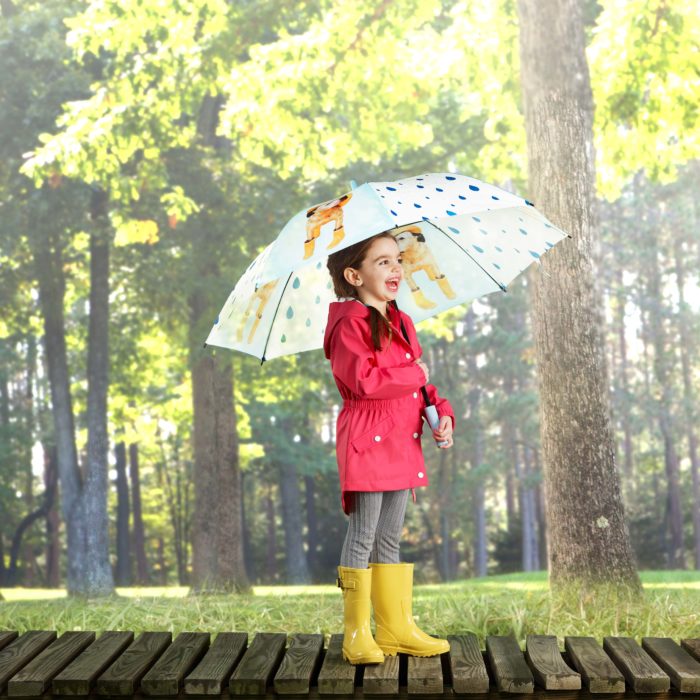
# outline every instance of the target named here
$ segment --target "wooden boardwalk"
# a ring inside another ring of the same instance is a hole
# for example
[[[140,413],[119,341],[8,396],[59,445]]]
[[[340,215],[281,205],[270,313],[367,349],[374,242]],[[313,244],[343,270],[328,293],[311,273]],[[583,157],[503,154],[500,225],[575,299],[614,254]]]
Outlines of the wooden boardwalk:
[[[213,696],[247,698],[275,698],[286,695],[309,698],[382,696],[410,698],[467,696],[500,697],[521,694],[538,697],[573,699],[617,695],[631,697],[644,694],[700,698],[700,638],[678,640],[661,637],[645,637],[638,641],[629,637],[604,637],[602,645],[593,637],[565,637],[565,650],[561,653],[555,636],[528,635],[524,652],[513,636],[488,636],[483,651],[472,633],[449,635],[450,652],[439,657],[421,658],[404,656],[388,657],[382,665],[352,666],[341,658],[342,634],[333,634],[327,649],[321,634],[285,634],[258,632],[251,641],[245,632],[222,632],[212,641],[207,632],[183,632],[173,640],[170,632],[145,632],[137,636],[128,631],[80,632],[29,631],[22,634],[0,631],[0,697],[84,696],[89,697],[166,697]]]

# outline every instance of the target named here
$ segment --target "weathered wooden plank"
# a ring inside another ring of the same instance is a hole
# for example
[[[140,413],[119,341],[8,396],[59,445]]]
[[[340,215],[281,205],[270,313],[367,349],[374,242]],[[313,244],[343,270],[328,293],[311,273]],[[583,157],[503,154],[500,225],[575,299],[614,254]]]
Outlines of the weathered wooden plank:
[[[444,691],[441,655],[437,655],[432,657],[422,657],[408,656],[407,673],[407,691],[409,695],[419,694],[420,695],[442,695]]]
[[[680,692],[691,693],[700,693],[700,663],[671,638],[642,637],[642,647],[664,672],[668,674],[672,683]]]
[[[692,657],[699,661],[700,661],[700,638],[686,638],[681,640],[681,647],[687,651]]]
[[[181,632],[153,666],[143,677],[141,681],[141,690],[144,695],[155,696],[177,696],[187,673],[200,661],[209,646],[210,634],[206,632]]]
[[[318,678],[318,695],[350,695],[354,693],[356,675],[359,667],[350,663],[343,658],[342,652],[343,634],[332,634]]]
[[[65,695],[88,695],[96,679],[133,640],[133,632],[127,631],[106,631],[72,662],[53,679],[51,687],[54,694]]]
[[[310,690],[312,675],[319,665],[319,660],[322,653],[324,640],[323,635],[319,634],[295,634],[290,637],[290,642],[280,666],[274,677],[273,683],[275,692],[279,694],[308,694]]]
[[[670,678],[639,645],[632,637],[623,637],[605,636],[603,642],[603,647],[624,676],[627,682],[635,693],[645,693],[664,692],[670,690]]]
[[[258,632],[230,679],[229,686],[230,695],[264,695],[267,687],[279,666],[284,655],[287,636],[283,634]]]
[[[85,648],[95,640],[95,633],[87,631],[69,631],[64,633],[35,657],[7,682],[8,696],[35,696],[42,695],[50,685],[52,679],[76,657]]]
[[[474,633],[468,633],[446,636],[450,645],[449,662],[452,680],[452,688],[454,693],[459,694],[486,693],[489,691],[489,677],[482,653],[479,646],[478,638]]]
[[[216,637],[206,654],[197,666],[186,676],[184,684],[185,693],[196,695],[221,695],[235,667],[242,657],[248,643],[248,634],[244,632],[221,632]]]
[[[121,696],[134,694],[143,676],[168,646],[173,638],[170,632],[143,632],[134,641],[97,680],[96,687],[98,695],[116,695]]]
[[[362,689],[364,695],[399,695],[399,678],[400,656],[395,654],[394,656],[385,656],[384,663],[374,664],[369,664],[364,667],[364,676],[362,680]]]
[[[525,658],[533,673],[535,679],[545,690],[577,690],[581,688],[581,678],[580,674],[572,670],[564,661],[558,646],[557,636],[551,635],[539,635],[527,634],[526,639],[526,645]]]
[[[581,674],[583,685],[591,693],[625,693],[625,681],[621,672],[613,663],[594,637],[582,637],[566,636],[564,640],[566,650],[574,667]]]
[[[17,638],[19,632],[13,631],[2,631],[0,634],[0,649],[2,649]]]
[[[534,679],[517,641],[514,636],[486,636],[486,649],[492,671],[496,681],[496,685],[499,692],[521,693],[532,693],[534,689]]]
[[[0,692],[4,691],[9,680],[14,675],[52,642],[56,639],[57,635],[55,631],[27,631],[12,642],[0,652]]]

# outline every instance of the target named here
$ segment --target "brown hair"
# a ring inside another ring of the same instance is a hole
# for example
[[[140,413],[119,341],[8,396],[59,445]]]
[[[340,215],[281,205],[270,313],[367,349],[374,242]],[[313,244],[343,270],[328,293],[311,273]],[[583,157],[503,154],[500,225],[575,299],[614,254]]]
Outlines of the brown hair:
[[[360,268],[374,240],[378,238],[389,238],[395,241],[394,235],[386,231],[347,247],[328,256],[327,265],[332,281],[335,294],[337,298],[346,297],[352,297],[361,301],[358,294],[357,287],[349,283],[344,276],[344,270],[348,267],[355,269]],[[393,334],[391,325],[378,309],[370,305],[366,305],[370,312],[369,320],[374,350],[382,350],[381,342],[383,337],[388,337],[390,344]]]

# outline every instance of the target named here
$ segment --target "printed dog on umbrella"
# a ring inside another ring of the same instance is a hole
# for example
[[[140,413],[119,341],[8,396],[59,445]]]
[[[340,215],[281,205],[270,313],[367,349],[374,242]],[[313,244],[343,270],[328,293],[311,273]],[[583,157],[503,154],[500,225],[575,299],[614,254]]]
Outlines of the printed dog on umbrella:
[[[334,223],[333,239],[326,249],[334,248],[343,240],[345,233],[343,221],[343,208],[352,197],[352,193],[347,193],[338,198],[316,205],[307,211],[306,233],[307,237],[304,243],[304,261],[313,255],[315,246],[315,240],[320,236],[322,227],[330,222]]]
[[[417,305],[422,308],[429,309],[437,305],[427,298],[418,286],[413,277],[414,273],[423,269],[431,281],[436,281],[444,295],[451,300],[456,296],[447,277],[441,271],[431,251],[419,226],[415,225],[408,225],[396,229],[391,232],[399,246],[399,249],[403,259],[402,265],[405,277]]]
[[[277,284],[278,280],[273,280],[256,288],[254,294],[250,299],[244,313],[239,322],[237,329],[236,338],[239,343],[242,341],[243,333],[245,327],[251,314],[255,313],[256,318],[249,332],[247,343],[251,344],[259,323],[263,316],[265,308]],[[255,306],[257,306],[257,310],[253,311]]]

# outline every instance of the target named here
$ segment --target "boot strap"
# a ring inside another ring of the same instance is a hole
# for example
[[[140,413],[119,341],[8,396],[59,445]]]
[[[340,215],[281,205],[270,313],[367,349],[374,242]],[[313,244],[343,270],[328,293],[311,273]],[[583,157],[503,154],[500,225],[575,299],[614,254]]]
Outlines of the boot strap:
[[[352,590],[356,589],[356,581],[352,580],[345,582],[340,578],[336,578],[337,586],[343,590],[348,589]]]

